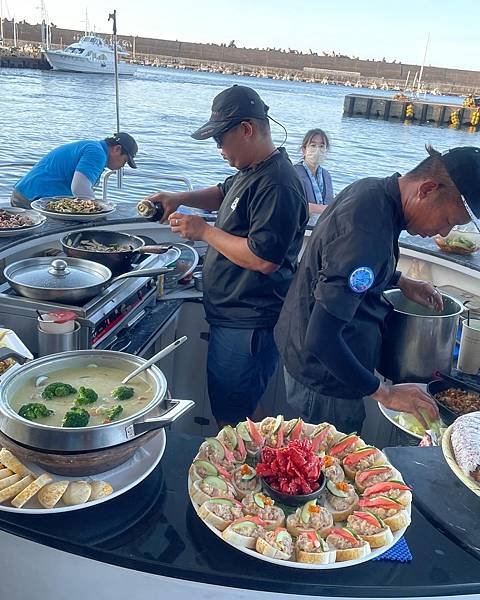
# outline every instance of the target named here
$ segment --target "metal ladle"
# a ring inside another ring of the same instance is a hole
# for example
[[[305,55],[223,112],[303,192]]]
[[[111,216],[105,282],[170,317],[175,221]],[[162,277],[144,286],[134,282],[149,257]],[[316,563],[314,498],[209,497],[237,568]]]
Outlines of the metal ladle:
[[[181,345],[187,340],[187,336],[183,336],[176,340],[171,344],[156,354],[142,365],[136,369],[124,378],[121,383],[124,385],[139,374],[169,354]]]

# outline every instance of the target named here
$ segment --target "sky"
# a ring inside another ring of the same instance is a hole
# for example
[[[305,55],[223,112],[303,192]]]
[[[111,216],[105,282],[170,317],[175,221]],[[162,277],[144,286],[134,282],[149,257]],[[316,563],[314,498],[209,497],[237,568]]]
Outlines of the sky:
[[[477,19],[468,17],[473,4],[464,10],[449,0],[421,0],[393,3],[388,0],[342,0],[338,1],[322,0],[202,0],[44,0],[49,20],[60,27],[78,29],[85,28],[85,10],[87,10],[91,29],[101,32],[111,32],[111,24],[107,21],[109,13],[117,9],[118,34],[197,42],[230,43],[233,39],[238,47],[271,47],[319,52],[326,51],[364,58],[394,60],[421,65],[430,33],[426,64],[454,68],[480,70],[480,47]],[[40,22],[40,0],[1,0],[4,17],[31,22]]]

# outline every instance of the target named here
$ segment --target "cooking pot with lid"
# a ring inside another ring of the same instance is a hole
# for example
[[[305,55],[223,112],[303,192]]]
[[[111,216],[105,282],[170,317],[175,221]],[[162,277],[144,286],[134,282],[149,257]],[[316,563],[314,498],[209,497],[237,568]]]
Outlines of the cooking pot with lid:
[[[410,300],[404,296],[400,289],[392,289],[384,292],[384,296],[393,306],[393,311],[386,320],[382,343],[381,361],[377,371],[395,383],[410,382],[427,382],[433,379],[433,374],[437,371],[451,373],[452,357],[460,316],[464,309],[463,303],[442,292],[443,309],[440,313],[431,308],[427,308]]]

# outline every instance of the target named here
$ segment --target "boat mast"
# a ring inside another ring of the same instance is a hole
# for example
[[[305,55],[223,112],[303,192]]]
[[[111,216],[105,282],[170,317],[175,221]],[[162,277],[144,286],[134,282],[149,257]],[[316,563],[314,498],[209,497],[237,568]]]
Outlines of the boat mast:
[[[0,41],[2,41],[3,43],[4,38],[3,19],[3,0],[0,0]]]
[[[119,96],[118,66],[117,33],[116,8],[113,13],[109,14],[108,21],[113,20],[113,38],[114,60],[114,68],[115,90],[116,114],[116,133],[120,132]],[[121,187],[122,177],[122,171],[120,168],[117,172],[118,183],[118,187]]]
[[[13,16],[13,47],[16,48],[17,46],[17,26],[15,20],[15,16]]]
[[[425,65],[428,48],[430,37],[430,31],[427,36],[427,40],[422,64],[417,84],[417,96],[419,96],[420,92],[421,81],[422,79],[424,67]]]

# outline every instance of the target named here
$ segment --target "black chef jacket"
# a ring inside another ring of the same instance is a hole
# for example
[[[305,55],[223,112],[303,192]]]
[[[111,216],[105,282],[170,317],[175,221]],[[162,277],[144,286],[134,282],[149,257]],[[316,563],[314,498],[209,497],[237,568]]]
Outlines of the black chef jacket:
[[[298,381],[321,394],[348,399],[359,398],[358,391],[337,380],[315,356],[305,350],[304,343],[309,320],[315,301],[319,301],[330,314],[347,322],[343,332],[345,341],[361,364],[373,372],[379,356],[383,323],[392,307],[381,294],[392,283],[399,255],[398,238],[405,224],[398,181],[399,173],[387,178],[367,178],[356,182],[344,189],[322,216],[313,231],[295,277],[291,285],[275,331],[275,339],[287,371]],[[370,288],[360,292],[362,279],[358,274],[370,273]]]
[[[305,228],[308,221],[308,207],[301,182],[284,149],[280,147],[279,152],[256,166],[241,170],[218,186],[224,197],[218,215],[215,226],[233,235],[245,238],[251,251],[261,259],[280,265],[276,272],[268,275],[238,266],[210,246],[206,255],[203,272],[204,292],[204,303],[207,319],[210,324],[236,328],[252,328],[273,327],[277,321],[289,285],[296,270],[298,257],[303,241]]]

